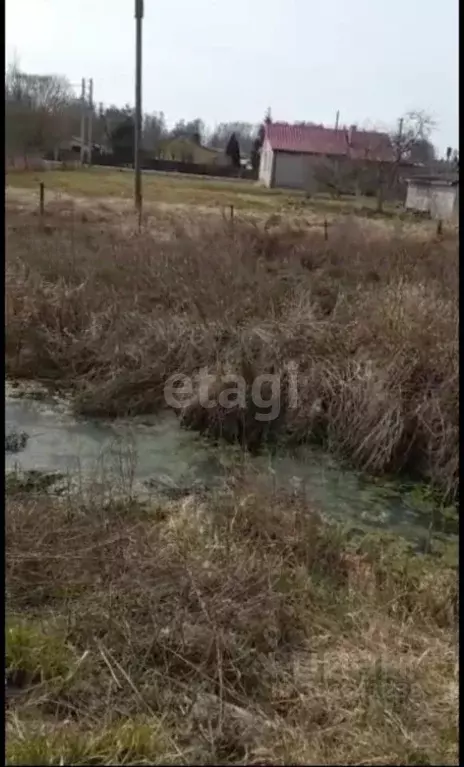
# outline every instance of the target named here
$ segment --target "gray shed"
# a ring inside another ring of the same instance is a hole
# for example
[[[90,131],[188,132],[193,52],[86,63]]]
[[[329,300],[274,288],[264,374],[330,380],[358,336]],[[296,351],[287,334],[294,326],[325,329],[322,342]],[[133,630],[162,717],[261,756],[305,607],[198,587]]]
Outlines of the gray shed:
[[[459,213],[459,178],[450,178],[435,176],[425,176],[407,179],[407,193],[405,206],[407,210],[415,211],[429,214],[431,218],[445,220],[457,220]]]

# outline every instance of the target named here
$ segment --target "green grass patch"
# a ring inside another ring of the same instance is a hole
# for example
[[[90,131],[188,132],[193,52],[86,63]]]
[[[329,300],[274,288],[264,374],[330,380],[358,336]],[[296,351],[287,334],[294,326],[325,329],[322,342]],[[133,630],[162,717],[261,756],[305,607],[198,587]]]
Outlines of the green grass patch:
[[[21,687],[27,684],[52,680],[62,678],[71,673],[75,660],[74,653],[66,641],[63,631],[51,623],[17,617],[9,617],[7,621],[5,630],[6,652],[6,670],[7,682],[16,687]]]
[[[98,727],[88,730],[80,730],[74,725],[65,725],[54,731],[45,725],[32,725],[26,722],[14,721],[7,725],[6,738],[6,764],[14,765],[149,765],[173,763],[177,752],[170,754],[170,743],[166,736],[162,723],[157,719],[139,721],[135,720],[122,721],[108,727]]]
[[[248,210],[271,214],[276,211],[305,214],[314,210],[327,215],[353,213],[367,217],[377,216],[396,217],[401,213],[397,206],[389,203],[385,204],[383,214],[376,213],[376,203],[375,198],[344,196],[335,199],[326,194],[313,195],[309,199],[302,191],[280,189],[267,189],[257,182],[236,180],[232,181],[175,174],[148,173],[143,173],[143,191],[145,202],[220,208],[228,208],[232,205],[238,210]],[[17,171],[8,171],[7,186],[25,189],[38,189],[40,182],[44,181],[46,190],[78,197],[95,197],[121,199],[133,199],[133,172],[114,169],[92,168],[83,170]]]

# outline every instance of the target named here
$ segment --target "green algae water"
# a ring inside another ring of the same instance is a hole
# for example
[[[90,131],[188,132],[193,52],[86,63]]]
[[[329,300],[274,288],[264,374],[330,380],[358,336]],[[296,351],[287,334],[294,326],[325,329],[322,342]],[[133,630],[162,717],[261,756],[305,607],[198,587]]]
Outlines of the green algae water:
[[[160,486],[188,492],[198,486],[208,488],[222,482],[234,464],[243,459],[243,453],[226,445],[216,448],[193,432],[182,429],[174,413],[169,411],[153,416],[109,421],[78,418],[73,414],[69,403],[42,393],[38,399],[36,391],[6,385],[5,420],[6,434],[28,435],[11,451],[6,446],[5,461],[6,470],[51,473],[109,484],[116,491],[143,495]],[[449,509],[437,515],[436,505],[420,487],[402,486],[394,482],[368,480],[358,473],[341,466],[333,457],[317,449],[305,447],[291,452],[245,457],[262,481],[269,483],[276,488],[303,494],[310,504],[328,518],[353,525],[361,530],[387,530],[417,542],[426,540],[432,533],[446,540],[454,540],[457,532],[456,513]]]

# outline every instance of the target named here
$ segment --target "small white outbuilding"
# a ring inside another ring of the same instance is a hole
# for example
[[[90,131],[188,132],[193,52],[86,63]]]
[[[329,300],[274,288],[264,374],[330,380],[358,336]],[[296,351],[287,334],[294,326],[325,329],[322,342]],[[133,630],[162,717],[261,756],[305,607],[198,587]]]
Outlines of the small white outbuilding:
[[[459,213],[459,180],[455,178],[442,178],[438,176],[426,176],[407,179],[407,193],[405,206],[407,210],[429,214],[433,219],[450,220],[457,220]]]

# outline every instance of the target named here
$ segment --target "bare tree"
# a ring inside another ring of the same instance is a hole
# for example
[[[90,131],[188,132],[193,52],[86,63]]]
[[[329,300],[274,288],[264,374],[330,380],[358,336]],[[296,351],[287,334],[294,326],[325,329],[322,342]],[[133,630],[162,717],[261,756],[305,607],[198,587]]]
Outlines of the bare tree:
[[[414,160],[414,154],[418,147],[423,147],[425,142],[430,143],[430,136],[437,125],[431,116],[422,110],[414,110],[409,112],[398,120],[398,129],[390,134],[393,147],[395,151],[395,158],[397,163],[408,160]]]
[[[196,118],[186,122],[183,120],[178,121],[174,126],[169,133],[171,138],[176,138],[199,137],[200,143],[206,131],[205,125],[201,118]]]
[[[5,81],[5,140],[7,151],[11,154],[22,154],[26,161],[29,154],[41,154],[55,150],[59,143],[70,136],[71,130],[77,119],[76,102],[69,82],[63,77],[52,75],[37,75],[21,72],[15,64],[7,70]]]
[[[372,175],[372,171],[375,167],[377,194],[377,212],[382,212],[386,193],[391,191],[401,178],[401,170],[403,165],[418,162],[418,156],[424,157],[424,151],[430,158],[433,148],[430,141],[430,137],[435,127],[435,123],[431,116],[422,110],[414,110],[407,113],[398,120],[397,127],[388,133],[389,147],[388,152],[384,140],[386,135],[378,133],[379,139],[377,143],[374,138],[365,151],[365,162],[360,164],[360,172]]]

